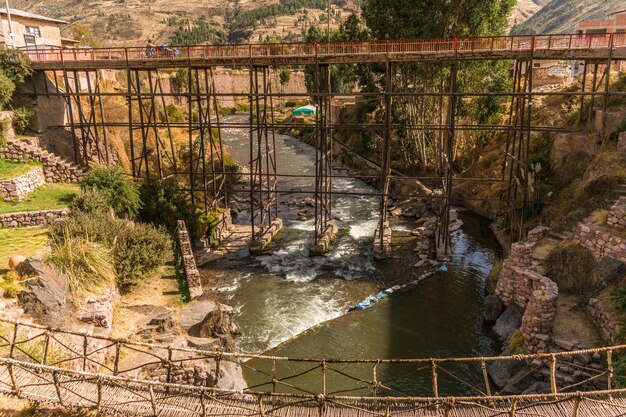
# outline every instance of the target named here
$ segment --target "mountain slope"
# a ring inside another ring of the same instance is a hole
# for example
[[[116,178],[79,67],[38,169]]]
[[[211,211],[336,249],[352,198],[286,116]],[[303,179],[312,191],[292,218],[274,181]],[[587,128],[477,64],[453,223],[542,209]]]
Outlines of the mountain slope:
[[[617,11],[626,9],[626,0],[552,0],[546,4],[529,19],[525,22],[517,25],[512,29],[512,33],[519,34],[542,33],[574,33],[577,25],[580,21],[595,19],[604,19],[609,14]]]
[[[193,43],[205,41],[214,42],[259,41],[268,38],[277,39],[298,40],[304,30],[313,24],[326,25],[326,0],[201,0],[197,1],[181,0],[47,0],[43,2],[38,0],[11,0],[11,7],[65,20],[73,24],[79,23],[89,28],[97,38],[102,40],[103,45],[140,45],[152,38],[155,42],[171,42],[176,33],[184,32],[184,39]],[[354,0],[332,0],[331,26],[337,27],[341,18],[358,9]],[[71,24],[65,31],[67,36],[73,36]]]

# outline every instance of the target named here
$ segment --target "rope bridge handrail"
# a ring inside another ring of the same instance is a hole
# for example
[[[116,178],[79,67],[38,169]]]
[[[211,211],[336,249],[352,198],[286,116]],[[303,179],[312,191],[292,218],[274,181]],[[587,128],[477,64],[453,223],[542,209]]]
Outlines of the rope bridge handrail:
[[[487,371],[488,365],[504,362],[525,363],[533,374],[546,370],[550,393],[569,396],[579,389],[590,391],[615,389],[615,381],[626,380],[626,375],[617,375],[613,365],[613,354],[626,351],[626,345],[612,346],[574,351],[512,356],[455,358],[361,359],[330,359],[300,358],[236,353],[186,348],[177,348],[61,330],[4,319],[0,319],[0,356],[10,360],[61,369],[71,372],[85,372],[97,375],[136,379],[158,379],[160,383],[177,385],[191,383],[217,389],[225,368],[234,366],[247,376],[246,389],[237,392],[256,394],[298,394],[305,398],[322,395],[356,399],[393,397],[407,399],[423,398],[423,400],[448,398],[467,399],[510,398],[499,394]],[[181,376],[190,372],[195,378],[197,365],[208,367],[201,380],[189,379],[183,380]],[[570,360],[596,354],[602,365]],[[567,369],[578,378],[561,377],[558,371]]]
[[[626,344],[548,353],[522,354],[499,356],[471,357],[394,358],[316,358],[292,357],[228,352],[217,350],[210,350],[191,348],[174,347],[170,348],[162,345],[144,342],[133,341],[123,338],[113,338],[87,334],[83,332],[70,331],[59,329],[55,329],[41,325],[0,318],[0,323],[8,324],[12,327],[20,327],[43,331],[43,333],[65,335],[110,342],[112,347],[116,344],[121,344],[131,347],[165,349],[185,353],[195,353],[213,358],[228,358],[248,360],[253,359],[259,359],[273,361],[301,362],[335,364],[356,364],[360,363],[375,364],[395,363],[404,364],[416,364],[476,362],[514,361],[568,357],[584,354],[603,353],[626,350]],[[0,333],[0,340],[7,340]],[[0,343],[0,348],[7,346]]]
[[[452,410],[471,410],[471,415],[478,416],[515,415],[570,415],[574,417],[622,415],[626,408],[625,389],[600,390],[584,392],[478,397],[474,396],[446,397],[361,397],[232,391],[211,387],[201,387],[141,380],[87,372],[76,371],[8,359],[0,359],[0,392],[39,402],[55,403],[65,407],[72,407],[110,411],[123,415],[172,416],[271,416],[308,415],[349,416],[366,415],[387,417],[420,411],[424,415],[451,415]]]

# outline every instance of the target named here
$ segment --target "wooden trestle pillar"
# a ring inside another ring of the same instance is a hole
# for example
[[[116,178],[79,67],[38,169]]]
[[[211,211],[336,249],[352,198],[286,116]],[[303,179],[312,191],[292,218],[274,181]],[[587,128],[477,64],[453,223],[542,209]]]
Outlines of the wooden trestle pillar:
[[[273,100],[268,67],[250,67],[250,84],[249,109],[250,127],[249,135],[250,143],[250,156],[249,171],[251,226],[252,237],[249,248],[251,254],[258,254],[262,253],[282,229],[282,221],[278,216],[278,211],[275,138],[275,134],[273,114]]]
[[[332,103],[331,70],[330,65],[316,65],[314,78],[315,102],[317,103],[316,124],[315,199],[315,242],[308,252],[312,256],[324,255],[330,248],[331,243],[338,231],[335,221],[332,217],[332,125]]]

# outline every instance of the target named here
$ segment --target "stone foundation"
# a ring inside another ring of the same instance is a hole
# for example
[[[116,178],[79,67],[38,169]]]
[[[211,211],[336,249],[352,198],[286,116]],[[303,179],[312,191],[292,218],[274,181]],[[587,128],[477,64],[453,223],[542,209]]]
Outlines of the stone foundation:
[[[46,182],[42,168],[35,168],[25,174],[15,178],[0,181],[0,199],[4,199],[6,201],[20,201],[31,192],[38,188]]]
[[[263,253],[278,234],[282,231],[283,227],[283,223],[281,219],[278,218],[273,220],[270,226],[265,228],[259,233],[259,237],[250,241],[249,248],[250,254],[255,255],[259,255]]]
[[[596,259],[601,259],[607,256],[611,256],[623,262],[626,262],[626,239],[613,234],[611,230],[588,224],[579,223],[574,232],[574,242],[581,244],[590,249],[593,253]]]
[[[601,300],[592,297],[588,302],[587,309],[591,315],[596,326],[603,340],[608,343],[613,344],[618,344],[621,340],[620,334],[621,332],[621,328],[617,321],[613,318]]]
[[[179,244],[189,291],[191,299],[195,299],[203,295],[203,291],[199,271],[198,271],[188,231],[185,223],[183,220],[179,220],[177,230]]]
[[[336,224],[335,220],[329,220],[326,225],[322,234],[318,238],[315,242],[313,246],[309,250],[309,256],[322,256],[326,254],[330,249],[331,244],[335,237],[338,232],[338,228]]]
[[[119,294],[116,288],[111,288],[106,290],[103,295],[95,297],[91,297],[87,299],[85,304],[77,311],[77,319],[82,322],[94,325],[96,327],[100,327],[110,329],[112,328],[114,307],[119,295]]]
[[[388,258],[391,254],[391,244],[392,232],[388,222],[385,222],[383,226],[383,231],[381,237],[380,228],[380,224],[376,230],[373,248],[373,256],[375,260],[383,260]]]
[[[27,212],[9,213],[0,215],[0,227],[9,227],[42,226],[50,224],[55,220],[59,218],[66,217],[69,213],[69,209],[66,208],[62,209]]]
[[[612,207],[609,212],[607,221],[607,225],[611,227],[622,229],[626,228],[626,196],[621,196],[617,201]]]
[[[507,307],[514,304],[524,309],[520,331],[524,339],[527,350],[532,353],[546,352],[551,344],[552,331],[556,312],[556,302],[558,295],[558,286],[553,281],[537,272],[532,265],[532,250],[537,241],[547,233],[547,229],[535,229],[529,235],[533,242],[520,242],[512,245],[510,255],[504,262],[500,273],[495,292]]]

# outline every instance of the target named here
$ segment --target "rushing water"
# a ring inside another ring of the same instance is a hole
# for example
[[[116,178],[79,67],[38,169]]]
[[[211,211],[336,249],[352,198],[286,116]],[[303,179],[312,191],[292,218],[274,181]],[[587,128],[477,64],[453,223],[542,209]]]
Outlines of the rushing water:
[[[498,253],[497,242],[487,229],[486,221],[466,212],[461,215],[465,226],[453,235],[452,255],[448,270],[425,280],[413,291],[395,295],[367,311],[344,315],[348,307],[379,291],[383,281],[411,280],[412,266],[418,255],[412,251],[410,234],[413,224],[400,223],[394,224],[394,241],[406,239],[393,260],[377,264],[371,260],[371,249],[377,221],[378,203],[375,197],[340,196],[334,199],[333,212],[341,231],[328,257],[309,258],[308,250],[313,238],[313,220],[297,221],[298,206],[292,208],[282,205],[280,215],[285,222],[285,229],[268,255],[252,258],[241,254],[204,267],[206,281],[236,310],[235,319],[242,332],[236,341],[241,352],[274,354],[295,357],[374,358],[402,358],[460,356],[482,356],[494,353],[492,339],[483,327],[481,317],[485,280]],[[380,365],[377,378],[386,381],[391,393],[431,393],[430,370],[419,370],[417,365]],[[314,170],[314,149],[287,135],[277,135],[277,164],[280,174],[312,174]],[[248,160],[248,132],[240,129],[224,129],[222,135],[236,161],[245,165]],[[375,193],[373,188],[358,179],[344,177],[334,181],[334,189]],[[278,181],[281,190],[313,190],[313,178],[284,178]],[[442,388],[465,393],[468,388],[443,375],[441,381]],[[319,389],[320,378],[309,373],[299,382],[313,389]],[[478,370],[453,366],[454,373],[472,379]],[[348,389],[350,380],[328,381],[328,389]],[[371,379],[371,364],[354,370],[364,379]],[[251,385],[265,381],[259,374],[249,373],[247,377]],[[284,375],[303,369],[297,366],[277,370]],[[281,201],[297,199],[303,195],[281,196]],[[303,334],[305,330],[321,323],[325,324]],[[240,222],[246,221],[246,213],[241,213]]]

